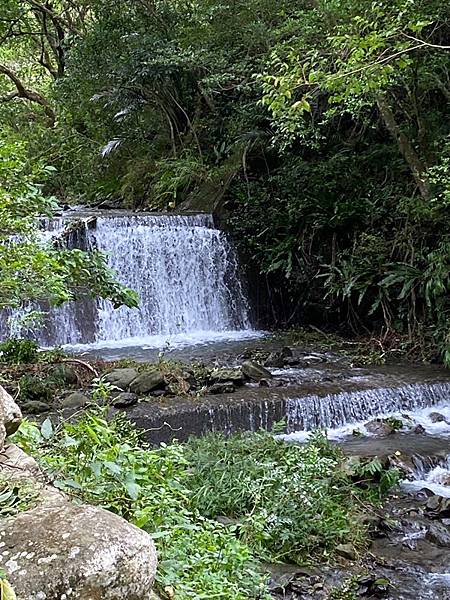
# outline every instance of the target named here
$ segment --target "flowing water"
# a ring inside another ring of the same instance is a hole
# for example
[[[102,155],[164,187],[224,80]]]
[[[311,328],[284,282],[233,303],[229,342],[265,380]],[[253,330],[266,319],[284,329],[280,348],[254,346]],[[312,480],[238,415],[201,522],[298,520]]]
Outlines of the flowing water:
[[[331,436],[337,438],[349,435],[365,421],[375,418],[392,416],[399,412],[427,410],[442,404],[444,409],[448,405],[450,397],[450,383],[437,383],[433,384],[423,384],[407,385],[395,388],[379,388],[321,396],[310,396],[288,400],[286,405],[287,425],[290,440],[302,440],[307,432],[319,428],[330,430]],[[443,422],[435,426],[450,434],[450,426]]]
[[[96,248],[107,255],[109,264],[116,272],[120,281],[138,292],[140,299],[139,309],[120,308],[116,310],[109,301],[94,301],[87,298],[66,304],[63,308],[51,311],[44,328],[36,337],[43,346],[60,345],[78,350],[127,346],[146,347],[180,346],[216,340],[239,339],[256,335],[251,329],[246,298],[240,280],[237,258],[225,233],[215,227],[211,215],[128,215],[100,216],[84,220],[85,226],[75,228],[66,238],[70,246],[88,249]],[[45,223],[44,239],[61,236],[66,222],[64,218],[57,218]],[[1,333],[5,336],[11,334],[11,327],[4,315]]]

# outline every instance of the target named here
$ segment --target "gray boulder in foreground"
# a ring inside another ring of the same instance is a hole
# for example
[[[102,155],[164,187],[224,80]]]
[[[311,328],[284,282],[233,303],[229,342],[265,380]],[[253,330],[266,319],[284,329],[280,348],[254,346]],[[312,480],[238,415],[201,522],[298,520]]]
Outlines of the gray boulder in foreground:
[[[11,396],[1,385],[0,388],[0,451],[3,447],[6,436],[14,433],[20,425],[22,419],[22,415],[20,409]]]
[[[156,551],[150,536],[112,513],[97,507],[74,504],[61,496],[43,502],[31,509],[0,521],[0,552],[3,566],[9,581],[19,600],[150,600],[157,564]]]
[[[155,598],[152,589],[157,567],[157,555],[152,539],[149,535],[113,513],[97,507],[72,503],[67,496],[52,486],[47,485],[37,463],[15,445],[6,443],[0,454],[0,480],[33,489],[33,496],[21,512],[0,519],[0,565],[18,600],[151,600]],[[5,433],[14,429],[20,421],[20,413],[9,395],[0,388],[0,445],[4,442]]]

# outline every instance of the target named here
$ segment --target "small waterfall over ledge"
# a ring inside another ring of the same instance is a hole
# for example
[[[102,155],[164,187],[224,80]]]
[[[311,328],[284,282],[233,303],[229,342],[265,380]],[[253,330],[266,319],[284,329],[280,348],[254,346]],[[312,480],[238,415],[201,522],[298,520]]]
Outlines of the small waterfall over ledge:
[[[101,347],[146,344],[150,347],[163,347],[167,339],[183,344],[248,335],[250,328],[247,303],[239,276],[237,257],[225,233],[215,227],[212,215],[147,215],[128,214],[117,216],[98,216],[93,223],[68,238],[69,244],[85,249],[96,248],[108,256],[109,265],[116,271],[119,281],[138,292],[140,299],[139,309],[122,308],[115,310],[109,301],[84,299],[69,303],[61,308],[51,310],[43,331],[38,336],[38,341],[44,346],[60,345]],[[60,235],[64,225],[64,219],[59,218],[46,223],[45,238],[55,234]],[[9,334],[3,323],[2,334]]]

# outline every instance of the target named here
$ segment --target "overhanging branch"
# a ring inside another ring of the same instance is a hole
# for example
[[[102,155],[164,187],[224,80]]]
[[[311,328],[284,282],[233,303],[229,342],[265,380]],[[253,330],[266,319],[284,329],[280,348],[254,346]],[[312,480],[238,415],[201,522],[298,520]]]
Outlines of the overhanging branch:
[[[13,92],[3,97],[3,101],[8,101],[18,97],[40,105],[48,118],[51,126],[53,126],[56,120],[56,116],[54,111],[47,99],[38,92],[28,89],[17,74],[6,65],[0,64],[0,74],[2,74],[9,78],[14,84],[16,88],[16,92]]]

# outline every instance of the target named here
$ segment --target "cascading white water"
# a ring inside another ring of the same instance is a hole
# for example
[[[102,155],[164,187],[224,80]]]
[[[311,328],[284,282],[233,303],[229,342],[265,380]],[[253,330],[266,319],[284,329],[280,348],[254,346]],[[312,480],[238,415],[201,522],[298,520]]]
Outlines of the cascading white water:
[[[319,428],[337,430],[342,427],[349,426],[347,434],[351,432],[351,428],[372,418],[382,417],[392,415],[400,411],[415,411],[447,402],[450,397],[450,383],[444,383],[407,385],[396,388],[381,388],[327,395],[322,397],[313,395],[286,401],[287,430],[291,433],[290,439],[302,438],[306,432]]]
[[[236,260],[224,233],[214,227],[211,215],[190,216],[150,216],[120,217],[98,220],[95,235],[97,247],[110,255],[110,264],[120,276],[120,280],[139,293],[141,301],[139,310],[123,308],[114,311],[108,301],[100,301],[97,340],[119,340],[140,336],[157,336],[250,329],[244,296],[238,278]]]
[[[163,346],[166,340],[181,344],[248,335],[250,328],[246,299],[240,282],[236,256],[224,232],[215,228],[211,215],[129,215],[96,217],[95,227],[84,228],[82,245],[100,250],[107,255],[109,264],[116,272],[120,282],[137,291],[140,297],[139,309],[114,308],[109,301],[92,301],[88,299],[67,304],[60,309],[51,310],[44,330],[37,335],[41,345],[87,345],[101,347],[131,345]],[[63,220],[57,219],[46,224],[46,237],[61,233]]]

